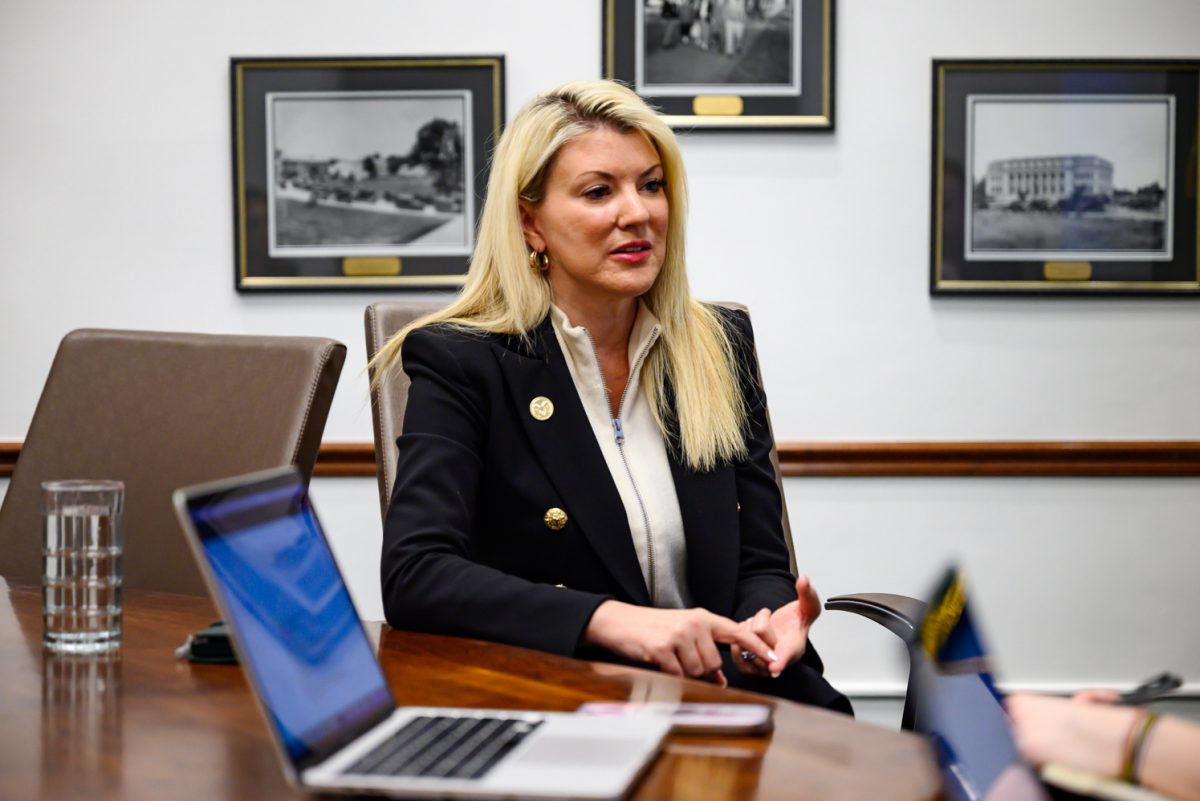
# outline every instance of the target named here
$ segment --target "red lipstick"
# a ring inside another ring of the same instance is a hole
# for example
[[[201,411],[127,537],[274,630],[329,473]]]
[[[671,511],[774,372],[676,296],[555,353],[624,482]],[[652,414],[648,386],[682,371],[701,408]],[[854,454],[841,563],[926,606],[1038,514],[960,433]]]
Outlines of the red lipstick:
[[[652,252],[651,243],[646,240],[632,240],[621,245],[610,252],[610,256],[615,260],[629,264],[640,264],[649,258]]]

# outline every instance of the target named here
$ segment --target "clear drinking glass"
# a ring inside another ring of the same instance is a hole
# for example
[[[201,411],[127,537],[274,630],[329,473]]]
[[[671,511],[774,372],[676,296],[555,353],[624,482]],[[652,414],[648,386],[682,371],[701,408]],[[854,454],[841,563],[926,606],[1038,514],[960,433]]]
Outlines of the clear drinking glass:
[[[87,653],[110,651],[119,647],[121,640],[123,525],[124,484],[118,481],[50,481],[42,483],[43,501],[43,643],[49,649],[60,652]]]

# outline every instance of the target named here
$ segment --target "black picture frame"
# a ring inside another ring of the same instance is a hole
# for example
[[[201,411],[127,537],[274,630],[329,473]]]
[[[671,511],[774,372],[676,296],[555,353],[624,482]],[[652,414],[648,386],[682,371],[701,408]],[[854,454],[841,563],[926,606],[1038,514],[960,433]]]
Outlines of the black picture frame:
[[[370,290],[419,290],[457,288],[463,285],[487,182],[490,150],[504,125],[504,57],[497,55],[419,57],[235,57],[230,60],[234,199],[234,280],[238,292]]]
[[[1200,61],[1155,59],[937,59],[933,63],[930,293],[936,295],[1197,296],[1200,292],[1200,263],[1197,138],[1200,127]]]
[[[834,0],[602,0],[602,75],[626,83],[659,110],[672,128],[718,130],[775,129],[830,132],[834,131]]]

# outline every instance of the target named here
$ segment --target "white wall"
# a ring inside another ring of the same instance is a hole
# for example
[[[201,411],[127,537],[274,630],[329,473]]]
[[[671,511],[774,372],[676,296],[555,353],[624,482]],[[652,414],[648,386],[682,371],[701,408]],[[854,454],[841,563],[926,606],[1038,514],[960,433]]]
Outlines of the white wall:
[[[1200,5],[1191,0],[1009,0],[924,0],[920,4],[841,0],[837,18],[837,132],[831,135],[693,133],[682,138],[692,189],[690,269],[697,296],[744,300],[753,310],[777,434],[784,440],[1200,438],[1200,319],[1193,301],[1040,299],[931,299],[927,295],[931,57],[1200,56]],[[240,296],[233,291],[228,73],[229,55],[505,53],[509,117],[530,94],[564,79],[599,75],[600,0],[451,0],[206,2],[11,0],[0,8],[0,348],[0,439],[23,438],[56,344],[72,327],[97,326],[332,336],[351,347],[325,439],[369,442],[360,317],[372,294]],[[790,480],[788,495],[802,563],[826,595],[863,589],[921,592],[940,561],[956,553],[973,569],[1008,677],[1015,683],[1131,682],[1166,666],[1200,679],[1200,640],[1188,611],[1200,607],[1196,573],[1200,486],[1192,480]],[[320,479],[313,490],[366,616],[379,617],[376,556],[380,536],[373,479]],[[817,635],[835,682],[859,690],[896,688],[890,643],[864,622],[830,614]]]

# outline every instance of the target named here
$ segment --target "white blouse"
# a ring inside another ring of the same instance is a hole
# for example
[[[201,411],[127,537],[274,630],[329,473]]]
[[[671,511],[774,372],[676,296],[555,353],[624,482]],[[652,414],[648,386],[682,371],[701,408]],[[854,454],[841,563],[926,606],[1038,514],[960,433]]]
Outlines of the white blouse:
[[[661,608],[686,608],[692,605],[687,579],[687,555],[682,519],[665,443],[640,382],[641,367],[659,338],[661,327],[652,313],[641,301],[631,334],[628,354],[630,373],[615,419],[611,416],[609,395],[592,337],[585,327],[572,325],[561,308],[551,306],[553,326],[573,380],[609,470],[624,505],[639,564],[653,606]]]

